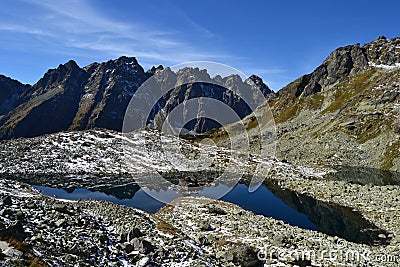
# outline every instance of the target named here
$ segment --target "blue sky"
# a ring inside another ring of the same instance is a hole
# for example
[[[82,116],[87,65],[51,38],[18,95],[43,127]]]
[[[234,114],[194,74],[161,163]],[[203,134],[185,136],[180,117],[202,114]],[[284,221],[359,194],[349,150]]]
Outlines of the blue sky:
[[[322,62],[335,48],[349,44],[370,42],[381,34],[390,37],[400,36],[400,24],[398,16],[400,1],[321,1],[238,1],[226,0],[216,1],[206,0],[196,1],[180,0],[124,1],[120,0],[110,1],[80,0],[61,1],[45,0],[3,0],[0,12],[0,73],[14,78],[26,83],[34,83],[49,69],[73,59],[81,66],[116,58],[122,55],[135,56],[141,65],[146,69],[159,64],[166,66],[190,61],[205,60],[227,64],[249,75],[254,74],[261,76],[269,86],[276,90],[303,74],[310,72]]]

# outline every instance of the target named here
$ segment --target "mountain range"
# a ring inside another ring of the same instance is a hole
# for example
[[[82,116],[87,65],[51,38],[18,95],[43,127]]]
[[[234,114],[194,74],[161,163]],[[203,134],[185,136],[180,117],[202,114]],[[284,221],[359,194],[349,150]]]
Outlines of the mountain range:
[[[81,68],[72,60],[64,64],[59,65],[57,69],[50,69],[35,85],[25,85],[4,76],[0,76],[0,138],[7,139],[21,137],[32,137],[55,132],[70,130],[81,130],[95,128],[103,128],[121,131],[124,115],[130,100],[140,86],[158,71],[163,70],[163,66],[154,67],[147,71],[142,68],[135,58],[123,56],[115,60],[111,60],[103,63],[94,63]],[[163,71],[162,80],[152,79],[161,84],[167,84],[171,87],[171,91],[160,99],[154,109],[149,120],[160,120],[162,110],[167,112],[189,98],[200,96],[207,96],[221,100],[233,108],[242,118],[251,113],[248,107],[236,97],[228,92],[225,87],[235,86],[258,87],[266,97],[272,92],[262,81],[259,77],[254,75],[243,81],[238,75],[232,75],[223,78],[219,76],[212,78],[206,71],[195,68],[185,68],[175,73],[168,68]],[[220,125],[211,125],[211,122],[201,124],[193,122],[188,130],[207,131]],[[188,79],[193,76],[205,81],[200,83],[182,84],[182,80]]]
[[[155,77],[159,71],[168,72],[161,80],[154,79],[161,84],[169,84],[172,90],[160,100],[154,108],[148,123],[157,128],[169,112],[189,98],[205,96],[221,100],[233,108],[247,126],[254,123],[254,113],[239,99],[233,96],[224,88],[236,85],[258,88],[264,95],[274,115],[278,134],[277,156],[288,161],[304,164],[319,164],[367,166],[381,169],[400,170],[400,38],[388,39],[382,36],[371,42],[364,45],[357,44],[341,47],[332,52],[321,65],[311,73],[300,77],[275,93],[258,77],[254,75],[245,80],[233,75],[226,77],[217,76],[212,78],[206,71],[195,68],[186,68],[176,72],[162,66],[154,67],[147,71],[142,68],[135,58],[123,57],[102,63],[93,63],[81,69],[73,60],[50,70],[34,85],[26,85],[5,76],[0,76],[0,139],[8,139],[20,137],[31,137],[55,132],[96,128],[103,128],[121,131],[126,108],[130,100],[140,86],[151,77]],[[228,140],[216,122],[204,120],[201,116],[184,127],[206,135],[222,145],[228,145]],[[204,84],[193,83],[183,86],[178,82],[191,76],[203,78]],[[249,138],[254,141],[261,134],[255,127],[247,127]],[[262,105],[259,110],[265,109],[267,105]]]

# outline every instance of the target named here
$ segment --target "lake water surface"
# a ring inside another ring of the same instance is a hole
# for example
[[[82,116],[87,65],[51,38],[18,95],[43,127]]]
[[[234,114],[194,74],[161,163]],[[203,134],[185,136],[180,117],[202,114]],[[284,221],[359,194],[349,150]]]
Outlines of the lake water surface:
[[[367,221],[359,214],[347,208],[321,202],[304,195],[299,195],[294,192],[287,190],[283,190],[272,183],[266,183],[259,188],[254,192],[250,193],[246,184],[240,183],[235,186],[232,190],[221,199],[222,200],[236,204],[247,210],[253,211],[254,213],[282,220],[291,225],[311,230],[320,231],[333,236],[337,236],[353,242],[370,244],[379,243],[383,243],[383,240],[379,240],[378,235],[384,232]],[[99,191],[93,191],[83,188],[65,190],[65,189],[40,186],[33,186],[45,194],[59,198],[75,200],[86,199],[103,200],[126,206],[140,209],[152,213],[156,212],[165,205],[150,196],[136,184],[120,186],[109,188],[104,188]],[[157,193],[173,194],[166,191]],[[225,185],[217,185],[222,187]]]

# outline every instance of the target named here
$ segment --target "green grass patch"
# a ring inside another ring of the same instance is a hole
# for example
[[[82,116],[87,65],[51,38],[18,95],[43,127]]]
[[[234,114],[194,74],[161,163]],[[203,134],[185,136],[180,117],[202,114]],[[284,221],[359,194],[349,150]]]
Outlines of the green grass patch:
[[[288,106],[283,109],[283,111],[278,114],[274,114],[275,116],[275,122],[280,123],[286,122],[287,121],[291,119],[297,115],[299,110],[299,104],[298,106],[299,100],[297,99],[292,103],[288,104]]]
[[[322,115],[328,112],[333,112],[338,110],[348,103],[354,101],[356,96],[360,93],[367,89],[374,82],[372,78],[377,71],[376,69],[370,69],[370,70],[352,77],[347,81],[340,84],[332,97],[335,99],[326,109],[322,111]]]
[[[395,159],[399,157],[400,157],[400,141],[394,143],[386,148],[386,150],[384,154],[384,159],[381,166],[381,169],[385,170],[389,170],[394,166],[393,161]]]

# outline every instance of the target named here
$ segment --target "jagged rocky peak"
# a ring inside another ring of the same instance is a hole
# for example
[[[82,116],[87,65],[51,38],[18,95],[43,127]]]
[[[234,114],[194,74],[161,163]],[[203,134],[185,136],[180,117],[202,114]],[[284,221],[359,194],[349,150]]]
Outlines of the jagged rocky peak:
[[[257,86],[253,86],[247,82],[243,80],[241,76],[237,74],[232,74],[223,78],[223,86],[233,91],[237,94],[241,95],[241,94],[249,92],[253,89],[257,89]]]
[[[220,75],[216,75],[213,79],[214,82],[220,85],[223,85],[224,82],[222,77]]]
[[[136,73],[143,74],[144,70],[137,61],[135,57],[130,57],[122,56],[120,58],[106,62],[105,65],[118,70],[120,69],[128,74]]]
[[[246,78],[246,82],[251,84],[252,86],[252,82],[263,94],[265,98],[266,97],[269,96],[272,92],[272,90],[263,82],[262,78],[256,75],[251,75],[247,80]]]
[[[142,75],[144,74],[144,70],[138,62],[136,58],[134,57],[121,56],[119,58],[106,61],[107,62],[98,63],[96,62],[89,65],[83,68],[87,71],[87,72],[91,74],[97,71],[101,70],[105,71],[112,72],[112,74],[123,75],[128,75],[137,74]]]
[[[326,86],[339,79],[343,75],[350,74],[354,74],[362,70],[368,65],[368,60],[363,48],[358,44],[342,47],[337,49],[326,59],[322,65],[326,70],[327,77],[326,81],[321,83],[322,86]]]
[[[331,53],[322,64],[318,67],[310,74],[305,75],[283,88],[278,95],[287,95],[295,97],[306,97],[321,91],[327,90],[336,84],[351,76],[359,74],[373,67],[379,67],[388,69],[400,66],[400,37],[391,39],[387,39],[382,36],[375,40],[362,46],[359,44],[350,45],[338,48]]]
[[[152,68],[146,71],[146,73],[149,77],[155,74],[156,72],[164,70],[164,69],[163,65],[160,65],[156,67],[154,66],[152,66]]]
[[[48,70],[44,76],[33,86],[32,96],[38,95],[43,93],[58,86],[63,86],[65,90],[72,86],[76,87],[81,85],[82,76],[85,76],[86,72],[78,66],[76,62],[71,60],[64,64],[60,64],[56,69],[52,69]]]
[[[114,68],[125,65],[133,65],[131,66],[140,65],[135,57],[122,56],[116,59],[111,59],[105,62],[100,63],[100,65],[104,65],[109,67]],[[97,64],[99,64],[98,62]]]
[[[137,61],[135,57],[129,57],[123,56],[119,58],[114,60],[110,60],[106,62],[101,64],[108,72],[113,72],[111,73],[115,76],[127,76],[131,75],[136,76],[142,76],[143,79],[145,74],[143,67],[142,69],[142,67]]]
[[[365,70],[368,66],[368,59],[366,54],[364,48],[360,47],[360,43],[339,48],[332,52],[324,62],[310,75],[305,76],[303,83],[304,87],[301,93],[303,96],[307,96],[316,93],[341,80],[348,75],[353,75]]]
[[[197,81],[206,82],[212,82],[211,78],[206,69],[200,69],[197,67],[194,68],[190,67],[186,67],[181,69],[176,72],[177,78],[177,83],[179,84],[183,84],[192,83]]]
[[[232,74],[223,78],[225,85],[227,85],[235,83],[243,83],[243,81],[241,77],[239,76],[241,75],[236,74]]]
[[[84,93],[91,95],[97,95],[98,101],[100,97],[105,97],[104,92],[105,90],[109,96],[110,93],[125,94],[127,95],[123,97],[132,96],[139,86],[148,78],[144,70],[137,61],[136,58],[123,56],[117,59],[101,63],[94,63],[85,67],[86,70],[90,75],[85,85]],[[99,95],[103,91],[103,96]]]
[[[400,64],[400,37],[388,39],[382,35],[375,40],[363,46],[368,56],[369,62],[373,64],[378,65],[396,66],[396,64]]]
[[[153,83],[157,83],[157,86],[160,86],[168,90],[174,89],[177,83],[177,74],[168,67],[161,70],[158,66],[158,70],[156,70],[152,75],[152,73],[148,71],[147,73],[148,77],[152,78],[148,80],[152,84],[147,84],[147,86],[152,86]]]
[[[27,91],[24,95],[24,97],[30,97],[30,98],[38,96],[49,91],[60,90],[67,92],[72,90],[76,90],[80,91],[80,88],[88,76],[85,70],[79,67],[75,61],[71,60],[64,64],[60,64],[57,68],[48,70],[44,75],[37,83],[32,86],[32,90]]]
[[[64,64],[60,64],[56,69],[51,69],[44,75],[48,74],[50,75],[54,73],[59,73],[61,77],[63,75],[64,75],[73,71],[82,70],[74,60],[70,60]]]
[[[247,81],[251,81],[258,86],[266,87],[268,88],[263,82],[262,78],[256,75],[251,75],[247,80]]]
[[[332,83],[329,80],[336,81],[340,76],[348,74],[352,75],[357,74],[367,69],[371,66],[379,65],[392,66],[396,66],[396,64],[400,64],[400,37],[389,39],[383,36],[380,36],[373,41],[362,46],[360,44],[350,45],[336,49],[324,62],[322,66],[326,67],[328,72],[331,76],[326,83],[327,84],[321,83],[322,88],[323,87]]]

